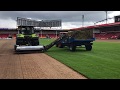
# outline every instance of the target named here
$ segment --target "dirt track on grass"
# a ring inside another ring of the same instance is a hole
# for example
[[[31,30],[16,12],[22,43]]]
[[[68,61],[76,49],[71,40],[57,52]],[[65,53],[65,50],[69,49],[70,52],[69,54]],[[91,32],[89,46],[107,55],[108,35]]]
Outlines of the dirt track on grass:
[[[69,68],[63,64],[54,59],[43,53],[37,53],[21,54],[15,54],[13,48],[15,43],[15,39],[7,40],[2,40],[1,38],[0,43],[0,79],[88,79],[73,70]]]

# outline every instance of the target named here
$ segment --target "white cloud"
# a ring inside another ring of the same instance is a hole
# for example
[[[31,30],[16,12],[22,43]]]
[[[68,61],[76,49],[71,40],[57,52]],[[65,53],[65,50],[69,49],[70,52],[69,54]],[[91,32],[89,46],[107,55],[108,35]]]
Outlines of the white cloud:
[[[68,11],[70,12],[63,11],[59,12],[61,11],[45,11],[47,12],[41,11],[30,11],[32,12],[28,11],[16,11],[12,12],[14,11],[8,11],[10,12],[6,11],[7,12],[0,11],[0,28],[16,28],[16,24],[17,22],[15,20],[17,16],[29,18],[36,19],[34,20],[38,19],[40,20],[47,19],[45,20],[50,19],[62,19],[62,28],[65,29],[75,28],[82,27],[82,19],[81,15],[85,14],[83,15],[85,15],[84,26],[87,26],[94,25],[94,22],[98,22],[97,21],[105,19],[105,12],[103,11]],[[115,17],[113,16],[120,15],[120,11],[109,11],[108,14],[108,18]],[[111,23],[115,21],[112,19],[110,20],[109,18],[108,23]],[[104,24],[105,22],[105,21],[101,23],[99,24]]]
[[[70,23],[72,22],[66,22],[64,23],[63,21],[62,26],[62,28],[65,29],[75,28],[80,26],[81,25],[77,25]]]
[[[68,29],[75,28],[82,27],[82,22],[63,22],[62,25],[63,30],[64,29]],[[83,26],[87,26],[94,25],[94,23],[92,22],[84,22]]]
[[[0,28],[16,28],[16,24],[17,25],[15,20],[9,19],[0,19]]]
[[[120,11],[115,11],[107,15],[111,18],[115,16],[120,15]]]
[[[120,15],[120,11],[114,11],[108,14],[107,24],[108,23],[114,23],[114,16],[116,16]],[[103,21],[98,23],[97,22],[97,26],[99,24],[106,24],[106,20]]]

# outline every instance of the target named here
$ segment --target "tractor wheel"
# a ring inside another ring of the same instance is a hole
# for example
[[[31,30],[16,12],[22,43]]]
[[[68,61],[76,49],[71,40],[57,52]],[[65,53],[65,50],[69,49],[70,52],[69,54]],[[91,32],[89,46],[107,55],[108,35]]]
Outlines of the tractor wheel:
[[[17,46],[15,44],[14,46],[14,50],[16,53],[16,50]]]

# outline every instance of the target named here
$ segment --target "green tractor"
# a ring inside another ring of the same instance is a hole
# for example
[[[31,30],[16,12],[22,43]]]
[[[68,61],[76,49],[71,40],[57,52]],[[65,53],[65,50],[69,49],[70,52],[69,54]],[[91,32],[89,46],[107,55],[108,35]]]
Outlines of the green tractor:
[[[36,35],[34,31],[34,27],[32,26],[18,26],[18,33],[16,37],[16,45],[14,47],[15,51],[19,51],[34,50],[44,50],[44,46],[40,45],[39,38],[40,37]]]

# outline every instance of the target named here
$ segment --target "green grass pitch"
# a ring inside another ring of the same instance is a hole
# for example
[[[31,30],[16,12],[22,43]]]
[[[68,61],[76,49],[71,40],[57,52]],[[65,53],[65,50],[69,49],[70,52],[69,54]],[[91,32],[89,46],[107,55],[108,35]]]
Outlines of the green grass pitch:
[[[81,74],[85,75],[87,78],[92,79],[120,79],[120,43],[104,42],[98,42],[94,41],[93,43],[93,47],[92,51],[86,51],[85,48],[76,48],[78,49],[74,52],[69,51],[69,49],[67,47],[63,48],[59,48],[55,46],[54,46],[51,48],[46,52],[45,53],[54,58],[63,63],[69,67],[73,69]],[[40,39],[40,43],[43,45],[46,45],[55,40],[56,39]]]

